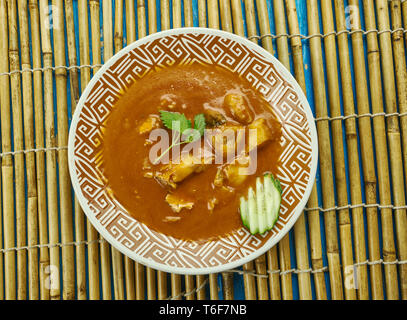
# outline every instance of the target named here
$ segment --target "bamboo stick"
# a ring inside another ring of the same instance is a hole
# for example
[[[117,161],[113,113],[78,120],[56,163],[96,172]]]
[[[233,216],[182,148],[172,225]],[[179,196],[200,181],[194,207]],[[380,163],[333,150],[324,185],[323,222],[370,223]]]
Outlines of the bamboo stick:
[[[84,243],[85,237],[84,215],[82,210],[76,197],[74,197],[75,232],[75,241],[81,243],[81,244],[75,246],[76,264],[76,291],[77,299],[84,300],[87,298],[86,285],[85,247]],[[74,16],[72,0],[67,0],[65,3],[65,9],[66,31],[67,36],[68,58],[69,65],[76,65],[77,54],[76,50]],[[79,100],[80,92],[79,93],[78,69],[70,69],[69,74],[71,94],[71,101],[72,110],[73,112]],[[83,79],[82,72],[85,74],[86,70],[82,70],[81,75]]]
[[[207,7],[208,7],[207,11],[208,19],[208,26],[211,28],[218,29],[220,28],[219,21],[219,14],[218,1],[216,0],[208,0],[207,3]]]
[[[336,212],[333,210],[325,213],[325,230],[327,242],[327,251],[332,297],[334,300],[343,299],[343,295],[342,278],[340,268],[340,262],[337,231],[336,216]],[[331,208],[335,206],[332,165],[331,145],[329,139],[329,122],[326,120],[317,122],[317,126],[319,141],[319,146],[320,164],[323,199],[323,204],[325,208]],[[311,61],[313,74],[315,104],[317,117],[325,117],[328,115],[324,81],[324,71],[322,67],[322,59],[321,38],[314,37],[310,39]],[[318,10],[318,3],[314,0],[307,0],[307,7],[309,34],[314,34],[319,33]],[[343,258],[347,257],[347,251],[346,242],[351,243],[347,236],[345,238],[343,230],[341,230],[341,243],[345,246]],[[344,263],[346,267],[351,263],[346,259]],[[345,223],[341,216],[341,224]]]
[[[49,242],[54,244],[59,242],[59,233],[57,191],[56,158],[56,153],[53,149],[46,152],[46,166],[47,188],[48,212],[49,234]],[[55,133],[53,98],[53,86],[52,71],[48,69],[43,72],[44,90],[45,129],[45,136],[46,148],[56,148]],[[59,246],[50,247],[50,265],[46,267],[45,271],[48,275],[46,284],[50,289],[50,298],[53,300],[60,300],[60,263],[59,259],[60,253]],[[40,1],[40,18],[41,34],[42,56],[44,69],[52,67],[52,49],[50,39],[49,24],[49,18],[47,15],[48,2],[44,0]]]
[[[387,134],[390,153],[391,176],[393,191],[393,201],[396,207],[402,207],[406,205],[405,192],[405,185],[404,176],[400,174],[403,170],[402,148],[400,136],[400,130],[397,116],[386,116]],[[382,66],[382,74],[386,111],[389,114],[397,112],[397,100],[396,87],[394,75],[393,53],[391,39],[391,34],[388,32],[379,34],[381,64]],[[405,209],[396,209],[394,212],[395,218],[397,247],[399,260],[407,260],[407,218]],[[389,30],[390,26],[388,5],[388,1],[376,0],[377,23],[379,31]],[[401,264],[399,268],[401,292],[404,299],[407,299],[407,265]]]
[[[404,29],[407,29],[407,2],[405,1],[403,1],[402,4],[402,13],[404,24]],[[405,37],[406,47],[407,45],[407,37]]]
[[[138,0],[137,6],[138,24],[137,22],[138,30],[138,35],[139,39],[140,39],[146,36],[146,15],[145,0]]]
[[[126,22],[126,35],[127,45],[135,41],[136,39],[136,30],[135,9],[135,1],[130,0],[126,0],[125,4]]]
[[[181,0],[173,0],[172,5],[172,27],[175,28],[181,28],[182,26]]]
[[[68,167],[67,150],[61,148],[58,152],[59,192],[60,211],[61,221],[61,241],[64,243],[69,243],[73,241],[72,213],[71,192],[70,180]],[[64,147],[67,145],[68,135],[67,98],[67,75],[66,70],[62,68],[55,70],[55,75],[57,102],[57,121],[58,133],[57,137],[58,147]],[[64,28],[63,4],[62,0],[54,0],[52,3],[54,7],[53,16],[53,31],[54,56],[55,66],[66,65],[65,49]],[[75,299],[75,292],[74,251],[72,246],[62,246],[62,252],[63,274],[63,300]]]
[[[311,258],[313,269],[316,270],[322,270],[323,266],[322,251],[319,210],[311,210],[307,213],[310,235]],[[303,63],[301,38],[298,36],[293,36],[291,39],[291,45],[293,60],[295,76],[304,93],[306,94],[306,89],[304,67]],[[296,35],[300,34],[295,0],[285,0],[285,1],[289,31],[291,35]],[[325,280],[323,272],[314,272],[314,280],[316,295],[317,300],[326,300],[327,298]],[[319,206],[318,193],[317,195],[316,182],[312,189],[307,205],[308,208],[315,208]]]
[[[207,14],[206,1],[204,0],[198,0],[198,11],[199,27],[207,27]]]
[[[86,218],[87,240],[89,243],[87,247],[88,255],[88,267],[89,289],[89,299],[94,300],[98,300],[100,297],[99,270],[98,243],[97,244],[98,236],[96,230]],[[79,37],[80,61],[81,65],[89,65],[90,63],[88,18],[88,9],[86,0],[81,0],[78,3]],[[81,71],[81,90],[83,91],[90,80],[90,68],[83,68]]]
[[[89,4],[90,8],[91,20],[91,26],[92,56],[93,64],[101,64],[101,55],[100,32],[100,23],[99,19],[100,5],[99,0],[90,0]],[[102,294],[104,300],[111,300],[111,275],[109,245],[102,237],[100,237],[101,241],[100,246],[100,253],[102,280]],[[88,220],[87,229],[91,230],[92,226]],[[95,68],[93,72],[97,72],[99,68]]]
[[[156,275],[155,270],[150,268],[146,268],[147,278],[147,299],[150,300],[155,300],[157,295],[156,292],[157,288],[156,287]]]
[[[379,181],[380,204],[385,206],[391,204],[391,196],[388,189],[390,184],[389,174],[388,153],[384,117],[373,117],[373,124],[376,152],[377,170]],[[367,42],[367,56],[369,72],[369,80],[372,106],[371,107],[373,113],[378,113],[383,112],[383,98],[380,71],[380,67],[379,46],[377,40],[377,35],[370,33],[366,36]],[[394,261],[396,258],[395,246],[393,236],[393,227],[392,210],[381,208],[382,221],[383,247],[383,259],[385,262]],[[397,267],[394,265],[385,264],[386,288],[387,299],[398,299],[398,294]],[[367,30],[372,30],[376,28],[374,5],[370,2],[363,2],[365,14],[365,24]],[[363,99],[368,99],[367,87],[363,84],[361,94],[363,94]],[[353,19],[352,30],[360,24],[360,19]],[[349,3],[358,8],[358,3],[354,0]],[[354,11],[354,15],[359,14],[359,9]],[[352,35],[356,40],[360,42],[361,40]],[[365,61],[360,56],[359,62]],[[362,112],[360,107],[358,106],[359,112]],[[359,67],[357,62],[354,66]],[[360,75],[356,72],[355,77]],[[361,83],[356,82],[357,85]]]
[[[369,291],[366,265],[359,265],[357,269],[357,274],[354,273],[352,247],[350,218],[348,210],[341,210],[339,213],[339,222],[341,231],[341,248],[343,264],[345,271],[344,281],[345,297],[348,299],[356,299],[356,293],[354,284],[349,285],[347,281],[348,277],[357,277],[359,299],[365,300],[369,298]],[[336,186],[338,197],[338,206],[346,206],[348,203],[347,190],[347,183],[345,167],[344,150],[342,136],[342,121],[335,120],[331,122],[333,141],[335,168]],[[330,111],[331,117],[336,117],[341,116],[336,48],[335,35],[329,35],[324,38],[326,57]],[[349,129],[349,125],[353,119],[346,120],[346,137],[347,141],[350,172],[350,192],[353,200],[357,199],[357,203],[361,203],[362,199],[360,184],[360,177],[358,153],[358,149],[356,137],[355,124]],[[358,263],[366,261],[366,246],[365,242],[363,208],[352,208],[355,254]],[[331,33],[335,31],[331,1],[321,1],[322,7],[323,27],[324,33]]]
[[[197,290],[196,296],[197,294],[197,300],[205,300],[206,298],[206,293],[204,285],[205,280],[206,282],[205,276],[201,275],[196,277],[196,288],[200,288],[200,290]]]
[[[241,5],[241,1],[239,0],[231,0],[233,23],[234,33],[243,37],[244,37],[244,31],[245,33],[244,27],[242,10]]]
[[[157,20],[156,5],[156,1],[154,0],[148,0],[148,34],[152,34],[157,32]]]
[[[273,52],[272,38],[269,36],[264,36],[266,35],[270,35],[271,31],[270,30],[270,26],[268,14],[267,2],[264,0],[256,0],[258,19],[259,26],[260,30],[260,34],[264,37],[261,39],[262,47],[265,48],[268,52]],[[275,13],[275,18],[277,23],[277,19],[283,18]],[[283,44],[287,42],[287,39],[284,39],[280,42]],[[276,5],[275,3],[274,5],[275,11],[276,9]],[[284,28],[286,29],[285,24],[285,20],[284,23]],[[280,8],[278,7],[277,7],[278,10]],[[283,10],[285,9],[282,6]],[[286,30],[285,31],[284,33],[286,33]]]
[[[4,300],[4,282],[3,277],[4,271],[4,265],[3,252],[1,252],[0,255],[0,270],[2,270],[2,273],[0,279],[0,300]],[[3,222],[1,217],[0,219],[0,248],[4,250],[3,243]],[[1,169],[0,172],[0,214],[2,214],[2,190]],[[0,162],[2,162],[2,158],[0,156]]]
[[[35,161],[35,153],[27,153],[26,158],[27,196],[27,245],[31,247],[38,244],[38,228],[37,205],[38,202],[36,180]],[[24,126],[24,141],[26,149],[34,149],[34,123],[33,108],[32,75],[29,73],[22,73],[23,100]],[[21,69],[31,68],[30,56],[27,1],[18,1],[19,22],[20,28],[21,56]],[[28,250],[28,288],[30,300],[39,300],[38,265],[38,248],[33,248]]]
[[[161,15],[161,30],[167,30],[171,28],[170,13],[170,7],[169,0],[160,0],[161,4]]]
[[[360,178],[359,165],[356,122],[353,118],[349,118],[345,122],[346,133],[348,149],[348,154],[350,161],[350,181],[352,189],[351,198],[353,204],[357,204],[362,203],[362,197],[360,188],[361,184]],[[351,115],[355,113],[355,107],[353,93],[352,80],[349,56],[348,38],[346,34],[342,34],[338,36],[338,43],[342,84],[342,89],[344,105],[344,112],[345,116]],[[377,212],[377,208],[366,208],[368,235],[369,256],[372,261],[376,261],[380,259],[380,252],[378,223]],[[370,267],[372,299],[383,299],[383,289],[381,265],[373,265]],[[374,170],[374,159],[371,151],[364,152],[364,145],[367,142],[361,142],[362,152],[363,173],[365,181],[376,181]],[[335,1],[336,24],[338,32],[346,30],[345,10],[343,1]],[[366,140],[366,137],[370,137],[370,148],[372,148],[371,139],[370,119],[369,123],[360,125],[361,140]],[[359,299],[367,299],[369,298],[366,280],[361,281],[360,270],[361,266],[358,266],[358,284],[364,283],[364,292],[358,291]],[[365,190],[366,200],[368,204],[377,203],[376,192],[372,193],[369,188],[369,184],[366,184]],[[355,247],[364,250],[364,246],[360,243],[364,236],[355,232]],[[366,257],[363,253],[358,255],[358,251],[356,251],[356,263],[366,261]],[[372,157],[367,161],[363,159],[368,156]],[[367,129],[368,133],[364,133]],[[362,212],[357,215],[364,214]]]
[[[393,34],[392,38],[394,53],[394,61],[395,67],[394,71],[396,76],[399,107],[399,112],[405,114],[407,111],[407,70],[405,58],[405,51],[403,43],[403,31],[399,31]],[[390,3],[392,26],[394,30],[402,28],[402,22],[400,1],[394,1]],[[400,124],[402,132],[402,139],[404,148],[402,150],[403,154],[405,174],[407,174],[406,170],[407,166],[407,117],[405,116],[400,118]],[[401,277],[401,291],[402,297],[405,301],[407,298],[407,282],[406,278]],[[401,254],[401,247],[399,255],[400,260],[406,260],[405,253]],[[404,241],[403,239],[403,235],[400,233],[398,242]],[[400,265],[399,269],[405,269],[406,265]],[[403,270],[399,273],[402,275],[407,271]],[[407,175],[404,180],[407,184]],[[405,19],[407,19],[406,15]]]
[[[184,0],[184,23],[185,27],[192,27],[194,26],[193,19],[193,11],[192,0]]]
[[[294,226],[295,245],[297,261],[297,268],[300,270],[305,270],[309,269],[308,253],[307,238],[305,222],[305,216],[301,215]],[[283,0],[274,0],[274,8],[276,31],[277,34],[286,34],[287,30]],[[303,272],[298,274],[299,291],[300,299],[305,300],[311,300],[312,296],[310,274],[307,272]],[[277,42],[278,58],[289,71],[290,69],[290,62],[288,48],[288,41],[287,37],[278,37]],[[259,3],[257,7],[259,12],[266,11],[267,9],[265,1],[261,0],[262,4]],[[264,26],[261,25],[261,34],[270,34],[270,31],[268,23]],[[271,41],[261,42],[272,50],[272,46]],[[289,239],[287,234],[287,241],[289,245]],[[267,19],[266,15],[263,19]],[[263,40],[269,39],[268,37]],[[289,246],[287,250],[289,252]]]
[[[3,217],[4,239],[4,249],[15,247],[14,201],[13,166],[13,160],[11,155],[7,155],[2,158],[3,200]],[[10,110],[9,75],[2,75],[0,79],[1,135],[2,139],[2,152],[11,152],[11,125]],[[11,250],[4,253],[5,298],[8,300],[14,300],[16,296],[15,263],[15,251]],[[8,43],[8,32],[7,23],[0,23],[0,73],[9,72]],[[0,0],[0,21],[7,21],[7,4],[5,0]]]
[[[43,245],[48,243],[47,210],[46,195],[45,162],[43,151],[36,153],[36,160],[38,208],[39,240],[39,244]],[[39,149],[44,147],[44,123],[42,83],[42,72],[39,70],[33,72],[34,113],[35,115],[35,147]],[[33,68],[42,68],[41,57],[41,49],[38,5],[38,1],[29,0],[31,28],[31,39]],[[40,248],[40,253],[39,257],[40,261],[39,269],[40,293],[41,300],[49,300],[50,296],[49,287],[46,286],[46,269],[50,264],[48,247],[44,246]]]
[[[185,296],[186,300],[195,300],[195,292],[193,291],[195,287],[195,283],[194,278],[193,276],[188,275],[186,276],[185,277],[185,290],[186,292],[184,296]]]
[[[25,199],[24,154],[21,153],[14,156],[15,183],[15,201],[16,219],[17,247],[21,247],[26,246],[26,232]],[[13,128],[14,150],[24,150],[23,129],[23,119],[21,99],[21,81],[19,72],[10,75]],[[18,38],[17,21],[17,5],[15,0],[8,2],[9,45],[9,57],[10,71],[19,70],[20,66]],[[27,258],[25,249],[17,251],[17,299],[25,301],[27,294],[26,280]]]

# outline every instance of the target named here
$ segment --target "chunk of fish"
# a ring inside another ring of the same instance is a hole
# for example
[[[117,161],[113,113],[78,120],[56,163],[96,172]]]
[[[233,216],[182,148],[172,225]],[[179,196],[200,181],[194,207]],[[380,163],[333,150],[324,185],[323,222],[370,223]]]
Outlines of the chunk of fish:
[[[138,130],[139,134],[146,134],[151,132],[152,130],[160,127],[160,120],[158,116],[156,115],[152,115],[148,116],[146,120],[145,120],[138,126]]]
[[[234,119],[243,124],[248,124],[252,122],[253,118],[252,113],[247,105],[243,95],[231,93],[226,95],[224,100],[224,104],[230,111]]]

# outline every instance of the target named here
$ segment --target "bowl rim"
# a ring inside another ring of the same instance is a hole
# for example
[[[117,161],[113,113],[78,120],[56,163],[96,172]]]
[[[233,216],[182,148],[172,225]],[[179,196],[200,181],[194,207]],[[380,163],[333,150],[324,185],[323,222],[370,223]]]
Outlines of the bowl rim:
[[[245,38],[225,31],[210,28],[192,27],[173,29],[162,31],[149,35],[130,44],[122,49],[109,59],[103,65],[93,76],[87,85],[80,98],[72,118],[69,132],[68,143],[68,159],[69,171],[74,191],[81,206],[88,219],[95,228],[103,237],[110,244],[122,253],[137,262],[154,269],[170,273],[190,275],[196,275],[217,273],[238,267],[264,254],[280,241],[291,229],[300,216],[308,200],[312,190],[316,176],[318,161],[318,138],[313,114],[307,99],[302,89],[294,77],[279,60],[270,53],[260,46]],[[303,197],[295,208],[291,217],[277,235],[269,239],[261,248],[246,256],[235,261],[213,267],[195,268],[177,267],[158,263],[150,259],[142,257],[127,248],[112,237],[105,227],[103,227],[89,207],[85,198],[82,193],[76,173],[74,150],[75,134],[79,118],[85,102],[94,86],[107,69],[111,66],[122,56],[128,52],[141,45],[162,37],[189,33],[196,33],[214,35],[235,41],[262,55],[267,60],[271,61],[275,67],[293,87],[303,105],[310,131],[311,143],[311,158],[310,178],[306,187]]]

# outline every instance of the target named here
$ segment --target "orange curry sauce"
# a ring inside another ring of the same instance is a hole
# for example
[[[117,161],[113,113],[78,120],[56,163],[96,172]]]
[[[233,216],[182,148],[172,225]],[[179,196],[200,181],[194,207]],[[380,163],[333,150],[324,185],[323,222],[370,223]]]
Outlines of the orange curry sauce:
[[[207,240],[233,233],[242,227],[239,211],[239,200],[241,196],[247,196],[248,186],[255,186],[255,178],[266,172],[276,173],[281,152],[281,127],[270,107],[248,82],[232,72],[213,66],[203,66],[195,64],[188,66],[174,66],[150,73],[132,85],[118,101],[105,124],[103,144],[103,160],[102,169],[113,195],[132,216],[152,229],[176,238],[188,240]],[[272,135],[272,139],[261,145],[257,151],[257,172],[248,176],[240,185],[230,186],[226,180],[221,187],[214,184],[216,173],[226,164],[210,164],[200,171],[191,174],[181,181],[176,183],[176,189],[164,185],[153,177],[163,169],[163,164],[154,165],[148,160],[150,149],[154,144],[148,143],[149,133],[141,133],[140,128],[148,118],[155,115],[156,123],[160,128],[165,128],[159,117],[159,110],[184,113],[188,119],[193,119],[196,114],[220,113],[224,125],[239,126],[248,125],[241,123],[229,108],[225,107],[225,96],[233,94],[244,98],[244,106],[251,115],[250,121],[264,119]],[[181,198],[194,205],[177,212],[165,201],[168,194]]]

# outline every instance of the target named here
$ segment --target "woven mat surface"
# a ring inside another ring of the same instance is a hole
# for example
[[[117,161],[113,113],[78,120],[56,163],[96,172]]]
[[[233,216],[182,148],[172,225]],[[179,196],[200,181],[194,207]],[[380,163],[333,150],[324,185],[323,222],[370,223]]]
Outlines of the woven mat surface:
[[[407,299],[407,219],[406,215],[407,151],[407,80],[406,57],[407,0],[220,0],[36,1],[0,0],[0,96],[1,118],[0,279],[0,299],[316,299]],[[135,263],[111,248],[89,224],[73,197],[67,169],[67,137],[72,113],[86,83],[105,61],[124,46],[150,33],[185,26],[196,26],[222,29],[248,38],[271,52],[290,69],[306,93],[316,119],[320,148],[319,166],[315,187],[304,213],[287,236],[265,255],[240,268],[220,274],[200,276],[179,276],[156,271]]]

